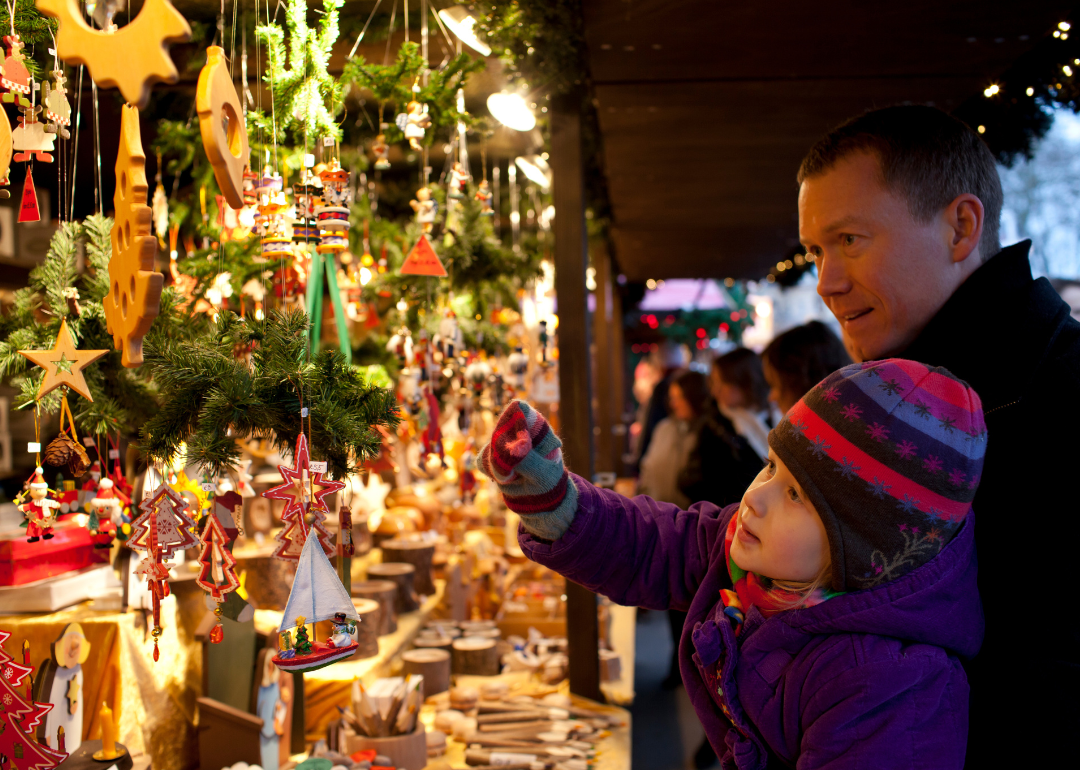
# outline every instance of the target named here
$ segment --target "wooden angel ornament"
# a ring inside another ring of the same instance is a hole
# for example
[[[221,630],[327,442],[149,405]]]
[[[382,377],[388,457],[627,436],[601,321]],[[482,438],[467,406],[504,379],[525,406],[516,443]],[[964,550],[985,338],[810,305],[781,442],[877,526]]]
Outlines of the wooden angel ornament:
[[[176,83],[178,72],[168,53],[169,44],[189,41],[192,37],[190,27],[182,15],[166,0],[146,0],[136,17],[123,27],[117,28],[110,24],[107,30],[95,30],[84,20],[79,0],[37,0],[38,10],[43,14],[57,19],[56,50],[59,58],[72,65],[85,64],[95,83],[106,88],[118,88],[126,102],[141,109],[147,105],[152,85],[156,82]]]
[[[113,336],[115,348],[121,351],[123,365],[130,368],[143,364],[142,342],[160,308],[163,275],[154,270],[154,259],[157,247],[156,240],[152,232],[152,210],[147,204],[148,183],[145,171],[145,154],[142,148],[138,109],[126,104],[122,109],[120,145],[115,168],[117,181],[114,197],[115,220],[112,230],[112,256],[109,264],[110,292],[102,301],[109,333]],[[148,0],[144,13],[153,0]]]
[[[414,100],[409,102],[405,113],[397,114],[396,123],[403,132],[413,150],[418,151],[423,149],[421,142],[425,135],[426,129],[431,126],[431,120],[427,106]]]

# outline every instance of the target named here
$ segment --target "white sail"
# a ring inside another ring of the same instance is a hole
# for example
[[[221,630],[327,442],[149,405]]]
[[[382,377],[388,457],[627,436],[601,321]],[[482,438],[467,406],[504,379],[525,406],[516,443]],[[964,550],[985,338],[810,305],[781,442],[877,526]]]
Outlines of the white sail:
[[[303,616],[307,624],[329,619],[339,612],[343,612],[347,617],[360,620],[350,597],[342,584],[319,542],[317,533],[309,531],[298,562],[297,570],[279,631],[283,633],[296,626],[296,617]]]

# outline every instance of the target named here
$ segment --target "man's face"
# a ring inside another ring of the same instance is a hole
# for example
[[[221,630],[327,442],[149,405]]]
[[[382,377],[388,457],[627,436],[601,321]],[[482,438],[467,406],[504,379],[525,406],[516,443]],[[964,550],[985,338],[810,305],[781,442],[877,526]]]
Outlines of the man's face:
[[[809,253],[815,255],[819,273],[818,292],[841,324],[845,346],[855,361],[867,361],[899,354],[913,341],[965,277],[953,261],[951,246],[953,231],[941,216],[921,223],[911,215],[906,200],[884,188],[876,155],[860,152],[840,161],[826,173],[803,181],[799,196],[800,239]]]

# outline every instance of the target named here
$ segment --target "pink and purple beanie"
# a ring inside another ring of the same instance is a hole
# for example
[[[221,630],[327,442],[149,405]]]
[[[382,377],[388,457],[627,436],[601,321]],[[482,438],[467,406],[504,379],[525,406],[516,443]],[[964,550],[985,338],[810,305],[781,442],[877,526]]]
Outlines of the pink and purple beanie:
[[[831,549],[833,591],[857,590],[892,580],[931,560],[956,533],[970,510],[982,470],[987,437],[980,399],[972,388],[945,370],[900,358],[849,365],[826,377],[797,403],[769,435],[769,444],[796,479],[824,522]]]

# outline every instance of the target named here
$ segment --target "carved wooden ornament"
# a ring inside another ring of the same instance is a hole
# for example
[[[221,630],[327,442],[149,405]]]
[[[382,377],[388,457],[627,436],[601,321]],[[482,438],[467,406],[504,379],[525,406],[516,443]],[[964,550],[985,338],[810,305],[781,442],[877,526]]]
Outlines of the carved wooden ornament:
[[[92,400],[82,369],[107,354],[108,350],[78,350],[68,329],[65,318],[58,333],[54,347],[50,350],[19,350],[20,354],[46,371],[37,395],[38,400],[58,387],[65,386],[87,399]]]
[[[6,111],[0,109],[0,182],[7,182],[9,174],[13,151],[12,130]]]
[[[98,86],[118,88],[126,102],[141,108],[146,106],[153,82],[176,83],[178,72],[168,53],[169,44],[191,41],[191,30],[183,16],[166,0],[147,0],[136,17],[124,27],[108,32],[93,29],[82,17],[79,0],[35,0],[39,11],[58,20],[59,28],[56,37],[57,57],[72,65],[85,64]]]
[[[110,291],[103,301],[108,331],[113,335],[114,345],[122,354],[122,362],[125,367],[134,367],[142,364],[142,341],[160,310],[163,275],[153,270],[157,244],[152,232],[152,210],[147,204],[148,184],[145,171],[145,154],[142,148],[138,109],[125,104],[122,108],[120,144],[115,168],[116,186],[114,197],[115,221],[111,232],[112,254],[109,265]]]
[[[214,171],[215,177],[223,196],[231,208],[238,210],[243,208],[243,173],[249,162],[249,146],[242,105],[229,72],[224,50],[216,46],[210,46],[207,53],[207,62],[200,73],[197,90],[196,103],[204,149]]]

